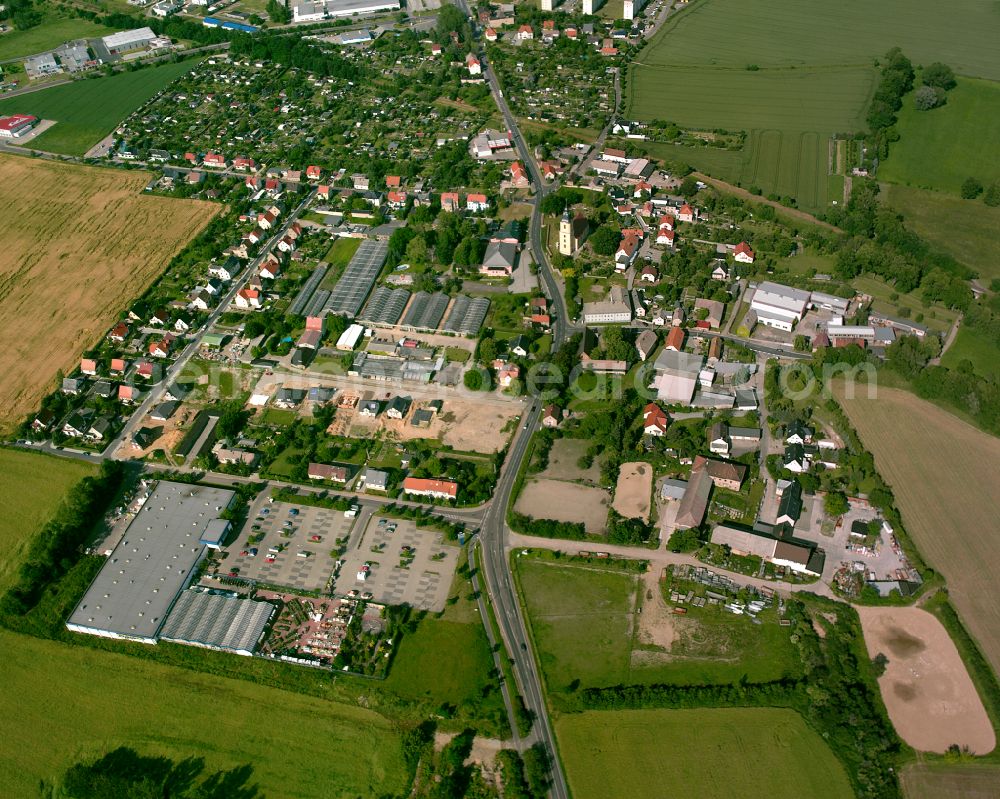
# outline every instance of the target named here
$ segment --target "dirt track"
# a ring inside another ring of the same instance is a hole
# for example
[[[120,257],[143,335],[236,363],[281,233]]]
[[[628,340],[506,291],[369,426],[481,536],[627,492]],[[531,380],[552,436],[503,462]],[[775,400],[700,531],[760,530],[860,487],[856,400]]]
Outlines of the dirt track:
[[[958,652],[942,624],[927,611],[914,607],[858,607],[868,651],[873,658],[880,653],[888,657],[888,664],[879,684],[889,715],[898,733],[908,744],[921,751],[944,752],[953,744],[968,748],[976,754],[986,754],[994,749],[996,740],[992,725]]]

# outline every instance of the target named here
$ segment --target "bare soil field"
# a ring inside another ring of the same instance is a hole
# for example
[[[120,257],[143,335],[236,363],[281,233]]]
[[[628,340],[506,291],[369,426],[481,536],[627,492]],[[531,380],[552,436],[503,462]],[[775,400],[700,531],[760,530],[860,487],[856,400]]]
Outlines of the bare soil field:
[[[915,607],[858,607],[867,649],[872,658],[881,653],[889,660],[885,672],[879,679],[879,686],[890,717],[898,733],[908,744],[921,751],[944,752],[953,744],[969,748],[972,752],[982,755],[992,751],[996,743],[993,727],[956,647],[938,619],[925,610]]]
[[[483,403],[472,400],[445,400],[441,419],[445,426],[441,436],[441,443],[452,446],[455,450],[489,453],[497,452],[506,445],[514,429],[512,420],[520,417],[524,409],[520,404],[500,405]]]
[[[587,532],[599,534],[605,531],[610,495],[603,489],[550,479],[533,479],[526,483],[516,503],[517,512],[536,518],[552,519],[558,521],[583,523]]]
[[[990,436],[934,405],[902,390],[879,388],[877,399],[869,400],[863,388],[855,399],[844,399],[838,387],[837,395],[866,447],[873,453],[880,473],[892,487],[908,532],[925,560],[947,578],[950,599],[995,671],[1000,672],[1000,593],[995,589],[996,575],[1000,569],[1000,494],[997,490],[997,476],[1000,472],[1000,438]]]
[[[0,430],[9,429],[33,409],[52,386],[57,370],[71,371],[86,348],[93,345],[131,300],[143,292],[176,253],[214,217],[221,207],[210,203],[144,196],[140,193],[148,181],[147,173],[115,171],[0,155],[0,214],[3,246],[0,250],[0,395],[6,400],[0,413]]]
[[[639,518],[648,523],[651,506],[651,495],[653,476],[653,468],[646,462],[630,462],[621,465],[612,507],[622,516],[626,518]]]
[[[679,637],[676,624],[677,617],[666,602],[660,580],[662,569],[650,568],[643,574],[641,588],[643,594],[641,602],[642,611],[638,616],[638,641],[641,645],[659,647],[668,652]],[[636,661],[636,655],[646,654],[635,650],[632,658]]]
[[[571,481],[579,480],[596,485],[600,478],[600,461],[595,458],[589,469],[581,470],[577,464],[580,457],[584,455],[590,443],[586,439],[560,438],[555,441],[550,449],[547,467],[540,475],[544,478]]]
[[[1000,766],[974,763],[964,763],[959,765],[936,765],[910,764],[903,769],[900,774],[903,791],[906,799],[1000,799]]]

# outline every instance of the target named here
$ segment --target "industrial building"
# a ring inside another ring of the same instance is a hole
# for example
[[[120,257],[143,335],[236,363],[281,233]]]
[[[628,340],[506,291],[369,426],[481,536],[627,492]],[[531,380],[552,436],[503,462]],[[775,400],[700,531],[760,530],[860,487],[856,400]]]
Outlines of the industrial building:
[[[119,542],[67,621],[67,628],[76,632],[153,644],[157,639],[170,611],[181,592],[188,586],[208,548],[219,544],[220,517],[229,507],[235,495],[233,491],[191,484],[160,481],[142,504]]]
[[[102,42],[110,54],[119,55],[146,48],[158,37],[149,26],[131,30],[118,32],[102,38]]]
[[[293,22],[317,22],[325,19],[391,11],[398,11],[400,7],[399,0],[310,0],[293,6]]]
[[[758,323],[788,332],[792,331],[796,323],[802,319],[811,298],[810,292],[785,286],[768,281],[764,281],[758,285],[751,301],[751,308],[756,314]]]
[[[35,116],[20,114],[16,114],[12,116],[0,118],[0,137],[7,138],[18,138],[23,136],[31,131],[39,120]]]
[[[249,600],[236,595],[215,593],[205,590],[189,589],[181,593],[169,615],[159,636],[160,640],[251,656],[264,635],[268,624],[276,609],[274,605],[267,602]]]

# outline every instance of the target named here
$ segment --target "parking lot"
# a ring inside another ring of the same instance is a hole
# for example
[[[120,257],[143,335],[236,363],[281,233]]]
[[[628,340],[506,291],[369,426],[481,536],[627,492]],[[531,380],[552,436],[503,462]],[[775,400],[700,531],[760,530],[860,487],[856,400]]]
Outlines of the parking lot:
[[[894,550],[890,535],[882,533],[874,547],[870,548],[865,547],[861,538],[851,535],[851,526],[856,521],[868,522],[879,517],[877,511],[865,502],[851,499],[851,507],[838,526],[827,520],[823,510],[822,496],[803,497],[803,511],[795,530],[796,536],[816,543],[826,551],[826,560],[822,579],[828,582],[841,564],[859,562],[879,580],[896,579],[896,570],[909,568],[901,551]]]
[[[419,530],[412,521],[382,517],[376,514],[370,518],[360,540],[345,554],[335,582],[335,593],[343,595],[356,590],[362,595],[370,594],[373,601],[390,605],[408,604],[415,608],[436,612],[444,609],[457,563],[460,548],[444,543],[440,532],[424,528]]]
[[[278,502],[269,502],[267,494],[263,493],[254,504],[247,522],[235,543],[229,547],[229,555],[224,562],[223,574],[236,572],[235,576],[271,585],[282,586],[303,591],[323,591],[334,570],[336,559],[329,554],[336,548],[336,539],[349,535],[354,519],[345,517],[342,511]]]

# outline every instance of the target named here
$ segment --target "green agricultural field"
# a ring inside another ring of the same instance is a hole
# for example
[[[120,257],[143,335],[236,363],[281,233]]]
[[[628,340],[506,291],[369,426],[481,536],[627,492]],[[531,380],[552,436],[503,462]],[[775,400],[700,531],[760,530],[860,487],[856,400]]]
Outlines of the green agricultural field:
[[[17,30],[4,34],[0,34],[0,60],[12,59],[39,53],[55,48],[66,42],[83,38],[95,38],[113,33],[115,29],[93,23],[83,19],[52,18],[35,27],[25,30]]]
[[[658,683],[693,684],[770,681],[801,672],[796,651],[775,619],[765,614],[761,626],[712,608],[704,608],[686,618],[675,617],[645,591],[651,591],[638,575],[604,569],[564,565],[533,558],[518,558],[517,573],[543,672],[550,690],[565,691],[571,680],[579,679],[581,687]],[[673,635],[669,650],[653,636],[664,635],[668,628]],[[636,610],[641,600],[642,612]]]
[[[676,65],[743,67],[758,64],[761,68],[778,67],[869,65],[893,46],[899,46],[917,64],[943,60],[962,75],[1000,80],[1000,61],[996,57],[996,42],[1000,34],[1000,16],[994,4],[974,0],[956,0],[948,5],[947,25],[927,24],[940,15],[941,6],[931,0],[880,0],[876,4],[852,0],[834,5],[817,0],[711,0],[693,3],[660,31],[642,56],[642,62],[653,66]]]
[[[942,365],[955,369],[964,359],[970,361],[973,365],[974,371],[982,375],[1000,379],[1000,344],[983,334],[961,325],[955,340],[942,357]]]
[[[984,285],[988,285],[991,278],[1000,277],[1000,262],[994,254],[997,238],[996,230],[1000,230],[1000,208],[986,206],[981,200],[969,201],[952,195],[891,184],[883,184],[882,200],[903,214],[908,227],[931,244],[978,272]]]
[[[943,59],[962,74],[1000,80],[1000,63],[993,55],[1000,30],[1000,16],[990,4],[963,0],[949,7],[949,24],[944,30],[925,23],[941,9],[929,0],[883,0],[874,6],[854,1],[832,5],[816,0],[696,0],[666,23],[632,66],[627,87],[628,116],[640,119],[669,119],[681,125],[709,129],[746,130],[750,135],[742,153],[699,148],[645,145],[651,154],[685,163],[728,182],[760,187],[765,193],[794,197],[801,208],[818,212],[842,197],[843,180],[831,174],[831,135],[865,130],[865,112],[877,79],[875,60],[897,44],[917,63]]]
[[[0,115],[19,113],[31,114],[43,119],[56,120],[58,124],[31,142],[31,147],[50,152],[80,156],[112,131],[127,116],[175,79],[192,68],[194,62],[170,63],[105,77],[82,80],[17,97],[0,100]]]
[[[555,731],[570,790],[576,799],[655,799],[666,796],[729,799],[736,797],[766,797],[770,799],[847,799],[854,795],[845,770],[825,743],[794,710],[778,708],[731,708],[721,709],[595,711],[560,716],[555,722]]]
[[[996,156],[1000,148],[1000,83],[981,80],[959,79],[957,86],[947,94],[947,104],[927,112],[916,110],[912,94],[906,97],[896,125],[901,139],[890,146],[890,156],[880,167],[878,174],[880,180],[928,189],[943,191],[958,195],[963,181],[972,175],[985,185],[1000,179],[1000,161]]]
[[[18,745],[6,747],[5,767],[0,774],[0,796],[35,796],[41,780],[52,780],[77,760],[95,758],[120,746],[131,746],[142,754],[167,756],[173,759],[204,758],[206,773],[248,765],[252,770],[249,783],[258,785],[262,795],[288,797],[342,797],[400,795],[407,781],[399,734],[391,722],[371,711],[233,679],[158,664],[140,658],[45,641],[0,630],[0,648],[4,653],[4,679],[0,693],[5,711],[0,719],[0,738]]]
[[[0,449],[0,473],[5,477],[0,483],[0,507],[18,509],[18,513],[5,513],[0,520],[0,549],[4,554],[0,562],[0,592],[6,591],[32,537],[52,516],[71,487],[84,477],[96,474],[96,470],[92,465],[82,462],[9,449]]]

